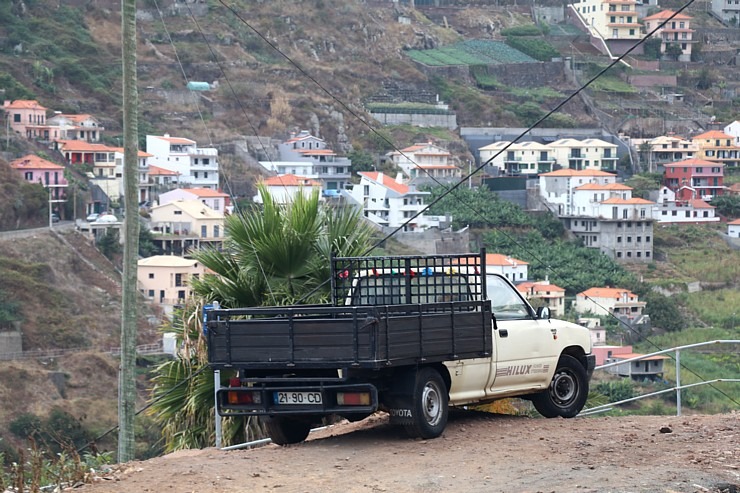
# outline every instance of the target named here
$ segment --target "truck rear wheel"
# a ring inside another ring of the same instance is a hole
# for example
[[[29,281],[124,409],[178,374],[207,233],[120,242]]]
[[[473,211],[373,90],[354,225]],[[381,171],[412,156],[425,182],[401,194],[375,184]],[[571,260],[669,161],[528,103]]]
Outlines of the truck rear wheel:
[[[265,417],[264,422],[269,435],[273,443],[280,445],[285,445],[299,443],[305,440],[309,433],[311,428],[310,423],[292,418],[278,416],[273,417]]]
[[[559,417],[570,418],[576,416],[584,406],[588,395],[588,382],[586,372],[582,364],[574,357],[567,355],[561,355],[554,376],[547,390],[533,395],[531,400],[537,411],[543,416],[548,418]]]
[[[449,398],[446,386],[438,371],[432,368],[424,368],[417,372],[412,397],[412,423],[405,425],[405,430],[411,437],[427,439],[435,438],[441,435],[446,426],[448,418],[448,406]]]

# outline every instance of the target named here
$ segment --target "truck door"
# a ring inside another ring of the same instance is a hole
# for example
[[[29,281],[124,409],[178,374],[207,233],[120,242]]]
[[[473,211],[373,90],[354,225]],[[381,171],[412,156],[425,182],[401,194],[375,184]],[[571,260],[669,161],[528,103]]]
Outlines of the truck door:
[[[556,339],[557,332],[552,331],[557,327],[557,322],[537,319],[534,311],[528,303],[507,280],[497,275],[487,275],[487,292],[492,304],[492,309],[495,320],[495,328],[493,336],[497,355],[488,383],[488,392],[493,395],[514,390],[545,388],[549,383],[549,377],[559,356],[560,347]]]

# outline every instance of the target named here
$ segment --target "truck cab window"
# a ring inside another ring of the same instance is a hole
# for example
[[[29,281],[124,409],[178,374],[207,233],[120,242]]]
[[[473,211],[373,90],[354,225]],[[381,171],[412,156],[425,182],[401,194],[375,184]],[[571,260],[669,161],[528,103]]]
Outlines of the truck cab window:
[[[514,288],[500,277],[493,275],[488,275],[486,278],[486,288],[488,297],[491,301],[492,309],[494,315],[497,320],[521,320],[533,318],[530,308]]]

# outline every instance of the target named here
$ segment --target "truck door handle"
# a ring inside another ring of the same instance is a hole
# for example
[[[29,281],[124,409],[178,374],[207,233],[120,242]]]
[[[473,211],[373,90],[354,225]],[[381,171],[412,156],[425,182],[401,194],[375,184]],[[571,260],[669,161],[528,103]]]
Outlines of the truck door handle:
[[[499,336],[503,338],[508,337],[508,330],[506,329],[499,329]]]

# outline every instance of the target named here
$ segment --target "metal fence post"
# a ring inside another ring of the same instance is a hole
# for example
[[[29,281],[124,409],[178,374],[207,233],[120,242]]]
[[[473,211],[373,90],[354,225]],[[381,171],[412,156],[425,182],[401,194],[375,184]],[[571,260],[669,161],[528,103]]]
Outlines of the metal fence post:
[[[221,448],[222,438],[222,422],[221,417],[218,410],[217,393],[220,387],[220,370],[214,370],[214,405],[215,427],[215,447],[219,449]]]
[[[681,416],[681,395],[682,391],[681,387],[680,370],[681,372],[680,355],[680,349],[676,349],[676,356],[675,360],[676,370],[676,388],[677,386],[676,395],[676,406],[677,416]]]

